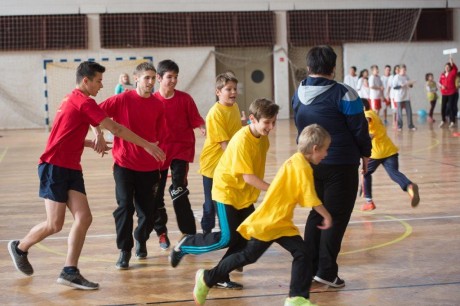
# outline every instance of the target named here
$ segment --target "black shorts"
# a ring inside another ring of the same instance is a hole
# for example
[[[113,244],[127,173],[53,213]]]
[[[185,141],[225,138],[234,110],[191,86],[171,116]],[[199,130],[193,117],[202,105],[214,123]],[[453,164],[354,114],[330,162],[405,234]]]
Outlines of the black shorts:
[[[48,199],[57,202],[66,203],[68,199],[68,190],[74,190],[86,194],[82,171],[65,168],[45,163],[41,163],[38,167],[38,173],[40,181],[39,196],[45,199]]]

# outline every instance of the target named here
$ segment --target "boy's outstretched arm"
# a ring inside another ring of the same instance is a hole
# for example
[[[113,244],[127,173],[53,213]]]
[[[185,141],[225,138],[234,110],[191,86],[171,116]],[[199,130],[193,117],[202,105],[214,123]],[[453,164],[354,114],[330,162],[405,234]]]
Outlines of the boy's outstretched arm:
[[[325,230],[331,227],[332,225],[332,218],[330,214],[327,210],[323,205],[319,205],[312,208],[323,217],[322,225],[321,225],[316,226],[320,229]]]
[[[154,143],[148,141],[142,138],[127,128],[110,119],[111,118],[106,118],[101,122],[101,126],[105,128],[110,131],[113,135],[144,148],[144,149],[158,161],[164,161],[166,157],[165,153],[158,147],[158,142]]]
[[[260,190],[267,191],[269,186],[271,186],[269,184],[254,174],[242,174],[243,178],[246,183]]]

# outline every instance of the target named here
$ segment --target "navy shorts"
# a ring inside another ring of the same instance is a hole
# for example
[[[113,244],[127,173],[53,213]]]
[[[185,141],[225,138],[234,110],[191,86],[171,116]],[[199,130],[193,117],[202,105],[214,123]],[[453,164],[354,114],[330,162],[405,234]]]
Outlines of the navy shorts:
[[[68,199],[68,190],[74,190],[86,194],[85,189],[82,171],[65,168],[45,163],[41,163],[38,167],[38,173],[40,181],[39,196],[45,199],[48,199],[57,202],[66,203]]]

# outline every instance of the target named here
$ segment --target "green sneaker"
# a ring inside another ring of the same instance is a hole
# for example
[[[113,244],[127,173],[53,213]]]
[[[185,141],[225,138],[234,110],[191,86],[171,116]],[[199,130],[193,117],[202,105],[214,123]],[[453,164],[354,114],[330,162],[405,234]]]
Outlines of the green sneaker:
[[[285,306],[318,306],[318,305],[313,303],[308,299],[305,298],[301,296],[297,296],[295,297],[290,297],[286,298],[284,305]]]
[[[193,294],[196,305],[204,305],[206,300],[207,295],[209,291],[209,287],[205,284],[204,279],[204,269],[199,269],[196,274],[195,279],[195,284],[193,292]]]

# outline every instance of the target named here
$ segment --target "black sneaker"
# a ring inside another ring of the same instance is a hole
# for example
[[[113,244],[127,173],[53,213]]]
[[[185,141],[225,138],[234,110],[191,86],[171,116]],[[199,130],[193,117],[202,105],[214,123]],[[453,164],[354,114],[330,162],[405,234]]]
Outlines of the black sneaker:
[[[116,264],[116,268],[120,270],[125,270],[129,268],[129,261],[131,257],[131,251],[122,251],[124,250],[120,251],[120,255],[118,260]]]
[[[136,257],[139,259],[146,259],[148,254],[147,249],[146,242],[140,242],[136,240]],[[128,260],[129,262],[129,259]]]
[[[341,279],[337,276],[332,282],[325,280],[315,275],[314,280],[317,282],[327,285],[331,287],[337,288],[341,288],[345,286],[345,281]]]
[[[159,245],[162,250],[167,250],[170,246],[170,241],[167,235],[167,233],[162,233],[164,234],[159,235]]]
[[[216,288],[223,289],[237,290],[241,290],[243,289],[243,285],[236,282],[230,281],[226,281],[228,282],[220,282],[215,285]]]
[[[10,254],[14,264],[17,270],[28,276],[32,276],[34,272],[33,268],[29,262],[27,257],[28,253],[26,252],[22,255],[19,254],[16,249],[19,243],[18,239],[13,241],[8,242],[8,250]]]
[[[98,283],[94,283],[87,280],[80,274],[79,270],[77,270],[76,274],[69,274],[63,271],[61,273],[58,279],[57,278],[57,283],[79,289],[86,290],[95,290],[99,289],[99,285]]]
[[[172,249],[169,256],[169,260],[172,267],[174,268],[178,266],[182,258],[186,255],[180,248],[180,247],[185,240],[186,240],[188,236],[186,235],[184,235],[177,245],[173,248]]]

